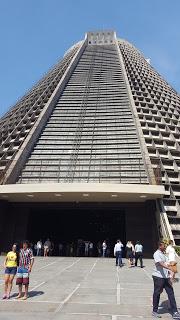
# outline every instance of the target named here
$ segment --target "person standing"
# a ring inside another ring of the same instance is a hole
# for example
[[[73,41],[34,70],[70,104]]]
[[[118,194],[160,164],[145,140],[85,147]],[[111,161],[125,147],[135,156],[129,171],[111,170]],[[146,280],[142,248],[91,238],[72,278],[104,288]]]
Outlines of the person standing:
[[[70,255],[71,257],[74,256],[74,245],[73,241],[70,245]]]
[[[63,256],[63,244],[61,243],[60,242],[58,246],[59,250],[59,256]]]
[[[137,241],[135,247],[135,266],[137,267],[138,260],[140,260],[140,267],[143,268],[143,247],[141,243],[139,242],[141,241]]]
[[[36,243],[31,247],[33,248],[33,252],[34,256],[37,256],[37,244]]]
[[[176,300],[175,301],[174,291],[172,285],[170,281],[170,273],[171,267],[168,263],[168,259],[164,253],[165,249],[165,245],[163,241],[160,241],[158,245],[158,250],[154,253],[153,257],[154,257],[155,268],[153,273],[152,276],[154,284],[153,301],[153,307],[152,316],[156,318],[161,318],[161,317],[158,312],[159,301],[160,299],[160,295],[162,292],[164,288],[166,292],[167,293],[172,313],[172,318],[175,319],[180,319],[180,315],[177,309]]]
[[[110,255],[110,244],[109,240],[105,243],[107,244],[106,253],[106,257],[108,257],[109,259]]]
[[[84,250],[85,247],[83,239],[78,239],[77,244],[77,256],[79,257],[80,256],[84,256],[85,248]]]
[[[34,262],[33,252],[32,249],[29,248],[29,243],[26,239],[24,242],[23,240],[23,247],[20,251],[19,254],[19,265],[17,271],[17,275],[16,284],[18,285],[19,289],[19,293],[16,299],[18,299],[22,298],[22,300],[26,300],[28,297],[29,279],[29,275],[32,270],[32,269]],[[22,288],[23,284],[25,287],[25,293],[23,297],[22,296]]]
[[[51,247],[51,243],[49,239],[47,239],[44,244],[44,257],[47,257],[49,255]]]
[[[101,249],[102,247],[101,242],[100,240],[97,244],[98,257],[101,257]]]
[[[4,262],[5,274],[5,279],[4,292],[3,299],[9,299],[10,297],[11,292],[14,278],[16,274],[17,271],[18,257],[17,245],[15,243],[12,247],[12,250],[8,252],[6,258]]]
[[[132,267],[133,266],[133,262],[135,251],[135,249],[133,243],[130,241],[128,241],[126,245],[126,256],[128,260],[129,267]]]
[[[37,246],[37,250],[36,254],[37,256],[41,256],[42,245],[42,241],[40,239],[38,242],[37,240],[36,248]]]
[[[117,240],[117,242],[114,248],[114,255],[116,258],[116,266],[118,266],[122,267],[123,263],[122,262],[122,251],[123,245],[121,241],[119,240]]]
[[[54,253],[55,246],[53,241],[49,242],[51,243],[49,251],[49,256],[52,256]]]
[[[88,257],[89,255],[89,241],[85,241],[84,243],[85,247],[85,257]]]
[[[92,257],[93,255],[93,246],[94,248],[93,242],[90,242],[89,245],[89,256]]]
[[[106,257],[106,255],[107,245],[105,239],[102,244],[102,256],[105,257]]]

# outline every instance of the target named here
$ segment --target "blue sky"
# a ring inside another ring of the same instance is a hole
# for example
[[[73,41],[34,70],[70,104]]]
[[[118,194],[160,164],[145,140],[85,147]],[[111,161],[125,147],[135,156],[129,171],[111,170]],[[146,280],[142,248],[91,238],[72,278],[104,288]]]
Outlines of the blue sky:
[[[85,32],[89,30],[110,29],[116,30],[118,36],[126,39],[140,49],[144,56],[151,59],[151,63],[162,76],[180,93],[180,21],[179,17],[180,7],[180,0],[86,0],[31,0],[27,1],[23,0],[2,0],[0,3],[0,37],[1,41],[0,54],[0,115],[2,115],[53,65],[61,58],[66,50],[74,43],[84,38]]]

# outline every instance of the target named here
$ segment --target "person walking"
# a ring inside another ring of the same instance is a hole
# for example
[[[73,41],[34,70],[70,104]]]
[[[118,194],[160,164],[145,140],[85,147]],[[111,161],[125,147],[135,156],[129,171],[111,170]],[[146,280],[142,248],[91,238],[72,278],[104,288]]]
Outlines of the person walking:
[[[160,241],[158,245],[158,249],[156,251],[153,256],[154,258],[155,267],[152,276],[154,284],[153,301],[153,307],[152,316],[155,318],[161,318],[160,314],[158,313],[158,309],[160,297],[161,292],[162,293],[163,289],[165,289],[166,293],[167,293],[172,313],[172,318],[175,319],[180,319],[180,315],[177,309],[176,300],[175,301],[174,291],[172,285],[170,281],[170,272],[172,267],[168,264],[168,260],[165,254],[164,255],[165,249],[165,245],[163,241]]]
[[[116,258],[116,266],[118,266],[122,267],[123,263],[122,262],[122,251],[123,245],[121,241],[119,240],[117,240],[117,242],[114,247],[114,255]]]
[[[143,247],[141,243],[139,242],[141,241],[137,241],[135,247],[135,266],[137,267],[138,260],[140,260],[140,267],[143,268]]]
[[[130,241],[128,241],[126,245],[126,256],[128,261],[129,267],[132,267],[133,266],[133,262],[134,258],[135,250],[133,243]]]
[[[36,254],[38,256],[41,256],[42,246],[42,241],[40,240],[36,242],[38,243],[36,245],[37,249]]]
[[[4,292],[3,299],[9,299],[10,297],[11,292],[14,278],[16,274],[17,270],[18,259],[18,255],[17,244],[15,244],[12,246],[12,250],[8,252],[4,262],[5,274],[5,279],[4,277],[5,282],[4,287]]]
[[[105,259],[106,255],[107,245],[105,239],[102,244],[102,255]]]
[[[19,262],[17,270],[17,275],[16,284],[18,285],[19,289],[19,293],[16,299],[19,299],[26,300],[28,297],[29,279],[29,275],[32,270],[32,269],[34,262],[33,252],[32,249],[29,248],[29,243],[26,239],[24,242],[23,240],[23,248],[20,250],[19,255]],[[25,288],[25,293],[23,297],[22,296],[22,288],[23,284]]]

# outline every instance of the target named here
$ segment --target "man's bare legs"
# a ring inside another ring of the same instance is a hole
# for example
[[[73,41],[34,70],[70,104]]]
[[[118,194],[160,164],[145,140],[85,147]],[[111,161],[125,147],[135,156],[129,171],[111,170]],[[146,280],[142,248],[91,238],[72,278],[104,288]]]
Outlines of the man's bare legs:
[[[22,284],[19,284],[18,286],[19,292],[18,297],[17,295],[16,299],[20,299],[22,296]]]

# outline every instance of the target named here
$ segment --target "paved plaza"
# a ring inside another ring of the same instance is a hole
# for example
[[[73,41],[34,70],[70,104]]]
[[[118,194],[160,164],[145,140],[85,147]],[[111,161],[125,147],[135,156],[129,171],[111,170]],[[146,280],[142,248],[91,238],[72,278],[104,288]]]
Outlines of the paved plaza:
[[[144,260],[145,268],[129,268],[126,266],[119,268],[115,267],[115,259],[91,258],[55,257],[39,257],[36,258],[31,278],[30,292],[28,301],[18,301],[14,300],[17,290],[15,283],[10,301],[0,301],[0,320],[43,320],[51,319],[56,320],[95,320],[152,319],[151,314],[151,299],[153,287],[152,282],[151,275],[153,267],[153,260]],[[163,319],[172,319],[167,308],[167,297],[164,293],[161,298],[161,303],[160,310]],[[178,306],[180,306],[180,286],[178,282],[174,286]],[[3,293],[3,263],[4,257],[0,257],[1,272],[0,281],[0,287]]]

